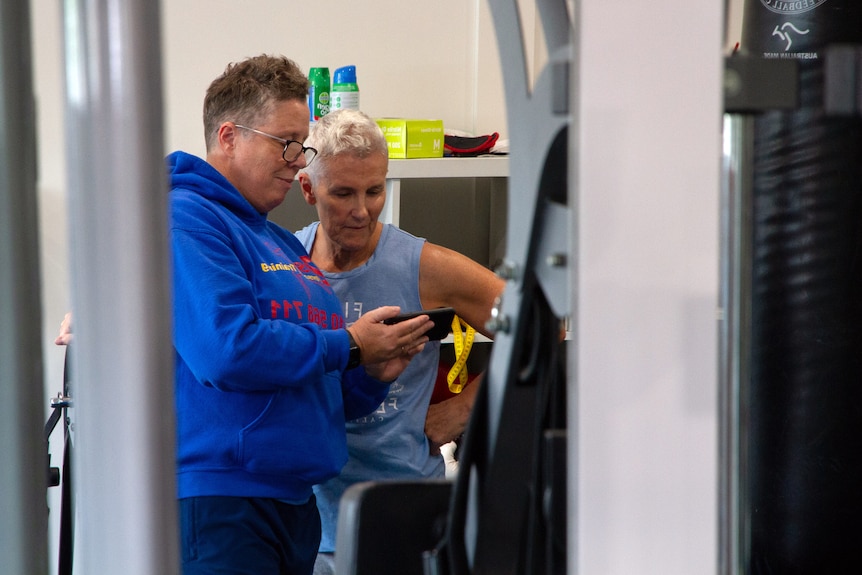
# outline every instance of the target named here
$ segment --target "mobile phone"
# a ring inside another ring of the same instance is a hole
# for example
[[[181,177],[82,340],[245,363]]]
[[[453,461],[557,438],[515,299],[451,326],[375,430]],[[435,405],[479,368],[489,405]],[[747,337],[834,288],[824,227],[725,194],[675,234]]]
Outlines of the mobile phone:
[[[433,309],[416,311],[402,314],[386,319],[383,323],[390,325],[422,315],[427,315],[434,322],[434,326],[424,334],[432,341],[444,339],[451,331],[451,325],[455,315],[455,310],[450,307],[442,307]]]

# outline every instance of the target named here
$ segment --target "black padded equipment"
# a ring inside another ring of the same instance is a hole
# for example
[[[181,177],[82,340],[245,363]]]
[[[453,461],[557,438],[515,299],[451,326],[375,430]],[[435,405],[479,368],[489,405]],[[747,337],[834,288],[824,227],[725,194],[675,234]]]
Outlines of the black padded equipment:
[[[747,0],[743,20],[742,50],[753,56],[797,60],[799,67],[799,106],[796,110],[765,112],[754,119],[752,316],[751,381],[743,383],[743,421],[747,428],[747,459],[741,463],[747,471],[747,516],[750,551],[745,571],[753,574],[792,573],[848,573],[857,570],[858,544],[862,537],[862,297],[862,123],[858,117],[832,117],[824,111],[823,66],[827,46],[862,41],[862,4],[856,0],[769,3]]]
[[[337,575],[420,575],[424,574],[424,555],[434,550],[445,532],[452,483],[444,480],[367,482],[356,484],[346,490],[340,502],[337,532],[338,547],[335,556]]]

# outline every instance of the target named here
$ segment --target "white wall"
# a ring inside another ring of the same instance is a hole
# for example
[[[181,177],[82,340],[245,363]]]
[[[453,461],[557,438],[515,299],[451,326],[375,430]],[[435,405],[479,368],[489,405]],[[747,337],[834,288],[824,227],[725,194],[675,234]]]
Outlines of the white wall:
[[[745,0],[728,0],[727,25],[725,44],[727,51],[732,51],[737,42],[741,40],[743,10]]]
[[[348,1],[289,3],[267,0],[251,4],[226,0],[207,2],[202,16],[201,4],[190,2],[163,2],[168,137],[170,145],[202,153],[201,102],[206,85],[231,61],[264,52],[286,54],[304,68],[327,65],[331,71],[342,65],[356,64],[362,109],[373,116],[402,116],[440,118],[446,127],[481,133],[505,129],[499,78],[495,78],[496,46],[491,28],[480,27],[480,15],[486,11],[485,2],[454,0],[427,2],[402,2],[391,0],[376,0],[372,9],[368,3]],[[479,87],[479,69],[488,80]]]

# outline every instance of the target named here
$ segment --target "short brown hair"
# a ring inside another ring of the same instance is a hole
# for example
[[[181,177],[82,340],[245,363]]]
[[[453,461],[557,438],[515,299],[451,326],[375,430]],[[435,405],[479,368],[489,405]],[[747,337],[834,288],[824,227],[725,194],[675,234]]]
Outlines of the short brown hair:
[[[309,87],[308,79],[295,62],[283,56],[272,56],[264,54],[229,64],[221,76],[215,79],[207,89],[203,109],[203,119],[207,151],[215,142],[218,128],[225,120],[253,126],[259,118],[268,114],[272,103],[290,100],[306,100]]]

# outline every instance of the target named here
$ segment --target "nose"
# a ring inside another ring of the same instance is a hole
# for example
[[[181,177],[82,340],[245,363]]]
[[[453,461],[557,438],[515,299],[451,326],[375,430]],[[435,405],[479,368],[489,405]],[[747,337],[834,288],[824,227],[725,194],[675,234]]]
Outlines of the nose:
[[[353,212],[354,217],[359,220],[364,220],[368,218],[369,211],[367,203],[367,196],[364,194],[357,194],[357,200],[354,207]]]
[[[302,169],[307,166],[307,162],[306,158],[304,154],[300,154],[295,160],[288,162],[285,160],[288,165],[296,167],[298,169]]]

